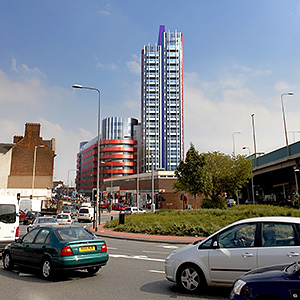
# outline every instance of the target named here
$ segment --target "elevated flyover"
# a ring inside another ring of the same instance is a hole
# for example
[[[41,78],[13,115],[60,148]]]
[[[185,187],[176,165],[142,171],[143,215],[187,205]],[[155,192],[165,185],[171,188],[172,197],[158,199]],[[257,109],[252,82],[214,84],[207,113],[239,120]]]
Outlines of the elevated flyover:
[[[288,154],[287,147],[283,147],[258,157],[252,157],[254,166],[253,173],[253,180],[255,199],[258,203],[265,202],[277,202],[283,204],[295,201],[295,196],[298,195],[299,188],[298,183],[300,155],[300,142],[297,142],[289,145],[289,156]]]

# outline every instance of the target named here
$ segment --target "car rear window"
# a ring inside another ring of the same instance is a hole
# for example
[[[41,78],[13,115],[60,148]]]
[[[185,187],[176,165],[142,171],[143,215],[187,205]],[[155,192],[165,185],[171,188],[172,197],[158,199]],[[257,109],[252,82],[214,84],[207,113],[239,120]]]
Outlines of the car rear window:
[[[82,209],[80,209],[79,213],[89,213],[89,210],[84,208]]]
[[[57,218],[60,219],[69,219],[69,216],[67,215],[58,215]]]
[[[61,240],[65,241],[78,240],[95,239],[96,237],[84,229],[79,227],[69,227],[67,228],[58,228],[56,231],[59,238]]]

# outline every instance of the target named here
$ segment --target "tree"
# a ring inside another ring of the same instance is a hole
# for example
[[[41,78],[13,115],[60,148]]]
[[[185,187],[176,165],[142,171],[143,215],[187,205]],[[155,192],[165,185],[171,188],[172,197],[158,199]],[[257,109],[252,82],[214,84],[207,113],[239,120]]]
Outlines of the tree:
[[[193,144],[191,143],[190,147],[186,154],[185,162],[181,160],[175,172],[175,176],[177,177],[178,181],[174,185],[176,191],[184,191],[189,193],[194,196],[195,202],[195,208],[197,208],[196,201],[196,196],[203,193],[204,189],[203,188],[207,177],[205,173],[206,171],[204,167],[205,165],[205,159],[204,155],[198,153],[195,148]]]
[[[209,175],[210,181],[205,185],[204,194],[206,198],[206,205],[210,205],[211,207],[220,206],[219,202],[223,200],[225,192],[230,197],[235,197],[244,184],[251,178],[252,162],[245,159],[245,157],[240,155],[234,156],[230,156],[223,153],[217,152],[210,152],[204,154],[206,163],[204,167]]]
[[[188,192],[194,196],[196,201],[196,195],[204,195],[205,198],[201,207],[210,208],[226,208],[225,196],[224,198],[226,192],[229,197],[235,197],[244,184],[252,177],[251,171],[253,166],[251,161],[246,160],[244,156],[239,155],[235,156],[230,156],[220,152],[211,152],[199,154],[191,143],[190,149],[187,152],[185,162],[181,161],[175,173],[178,180],[174,185],[175,189],[178,191],[184,191]]]

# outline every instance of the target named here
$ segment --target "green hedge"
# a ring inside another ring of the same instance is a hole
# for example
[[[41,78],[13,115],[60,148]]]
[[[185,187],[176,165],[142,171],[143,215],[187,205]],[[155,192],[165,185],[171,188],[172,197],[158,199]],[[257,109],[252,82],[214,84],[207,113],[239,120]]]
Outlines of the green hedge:
[[[125,216],[125,224],[119,225],[119,220],[117,219],[110,221],[105,224],[105,228],[110,228],[116,231],[136,233],[181,236],[193,236],[206,237],[227,225],[238,220],[255,217],[268,216],[287,216],[300,217],[300,210],[286,207],[282,207],[267,205],[240,205],[225,210],[219,209],[182,210],[159,210],[154,213],[138,214],[130,216]]]

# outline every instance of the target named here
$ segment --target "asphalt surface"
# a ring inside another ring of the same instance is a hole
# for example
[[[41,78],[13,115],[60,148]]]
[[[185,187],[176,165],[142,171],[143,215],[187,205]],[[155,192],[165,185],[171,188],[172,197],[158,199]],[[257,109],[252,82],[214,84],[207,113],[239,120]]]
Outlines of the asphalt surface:
[[[152,235],[148,234],[141,234],[122,232],[112,231],[114,230],[104,228],[105,224],[105,223],[98,225],[97,229],[92,227],[89,230],[94,231],[97,236],[115,238],[121,239],[136,240],[154,242],[168,243],[181,244],[189,244],[199,240],[201,240],[204,238],[200,237],[177,236]],[[110,215],[114,218],[119,217],[119,212],[113,211],[109,213],[107,212],[103,212],[102,215]]]

